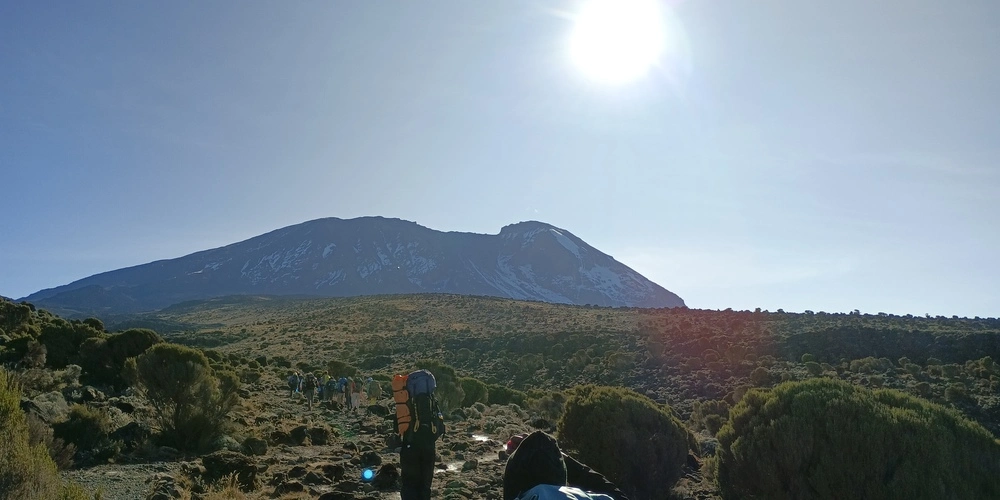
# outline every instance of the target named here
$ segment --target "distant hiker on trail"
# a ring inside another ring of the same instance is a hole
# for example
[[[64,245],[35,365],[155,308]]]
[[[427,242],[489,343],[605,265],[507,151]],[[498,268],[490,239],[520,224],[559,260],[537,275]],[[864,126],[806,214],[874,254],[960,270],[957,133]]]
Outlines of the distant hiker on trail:
[[[327,386],[332,377],[328,373],[324,371],[322,377],[319,382],[320,382],[319,388],[321,392],[321,395],[320,402],[331,399],[332,391],[327,391]]]
[[[352,400],[353,406],[352,410],[357,410],[359,407],[362,394],[363,387],[363,383],[360,377],[355,377],[354,381],[353,390],[353,396]]]
[[[426,370],[419,370],[406,375],[396,374],[392,382],[393,394],[396,405],[396,416],[397,430],[401,438],[400,460],[401,500],[430,500],[436,454],[435,441],[445,433],[444,421],[434,395],[436,384],[433,374]]]
[[[327,401],[334,401],[339,397],[337,389],[337,379],[331,377],[327,377],[325,384],[325,388],[324,392]]]
[[[366,382],[365,395],[366,400],[361,405],[362,407],[366,407],[370,404],[376,404],[381,397],[381,385],[371,377],[369,377]]]
[[[354,401],[355,381],[353,377],[348,377],[347,382],[345,389],[345,396],[347,403],[347,407],[348,411],[354,411]]]
[[[624,493],[599,473],[562,452],[553,437],[541,431],[536,431],[531,434],[516,436],[510,441],[516,448],[505,466],[503,481],[503,500],[556,500],[560,499],[591,500],[628,500]]]
[[[343,401],[343,408],[345,412],[350,410],[350,404],[349,406],[350,396],[350,387],[349,380],[345,377],[341,377],[340,388],[341,397]]]
[[[290,391],[289,398],[293,397],[298,390],[299,384],[299,378],[297,372],[291,371],[287,380],[287,383]]]
[[[305,380],[303,384],[303,392],[307,400],[309,410],[313,409],[312,408],[314,395],[317,384],[317,380],[315,376],[311,373],[306,375]]]

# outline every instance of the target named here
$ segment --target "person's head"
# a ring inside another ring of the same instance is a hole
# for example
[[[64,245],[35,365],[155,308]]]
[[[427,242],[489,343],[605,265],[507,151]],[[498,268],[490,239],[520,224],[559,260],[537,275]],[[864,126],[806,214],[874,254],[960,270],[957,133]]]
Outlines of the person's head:
[[[560,486],[565,486],[567,479],[566,467],[559,448],[554,437],[541,431],[535,431],[522,439],[505,465],[503,484],[503,500],[512,500],[525,491],[540,484],[548,484]]]
[[[519,445],[528,435],[527,433],[523,433],[511,437],[507,442],[505,446],[505,451],[507,455],[511,455],[515,451]]]

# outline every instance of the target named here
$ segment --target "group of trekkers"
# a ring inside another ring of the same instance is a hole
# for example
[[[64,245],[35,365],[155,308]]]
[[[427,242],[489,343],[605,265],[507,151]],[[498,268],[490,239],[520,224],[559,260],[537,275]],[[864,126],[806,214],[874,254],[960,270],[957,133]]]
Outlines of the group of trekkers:
[[[603,476],[560,450],[554,437],[541,431],[514,436],[507,444],[508,459],[503,476],[503,500],[628,500],[625,494]],[[400,469],[400,500],[430,500],[436,457],[436,441],[446,432],[444,418],[435,396],[436,382],[434,375],[429,370],[417,370],[406,375],[397,373],[390,383],[396,410],[385,417],[393,420],[399,437]],[[367,406],[368,399],[377,404],[383,392],[380,384],[371,377],[333,377],[324,372],[301,374],[292,370],[287,378],[290,398],[297,393],[303,394],[311,410],[314,399],[340,402],[348,412]]]
[[[290,398],[298,393],[303,395],[310,411],[314,402],[336,401],[346,413],[367,407],[368,401],[376,402],[382,397],[382,386],[371,377],[334,377],[324,371],[302,373],[295,371],[290,371],[287,380]]]

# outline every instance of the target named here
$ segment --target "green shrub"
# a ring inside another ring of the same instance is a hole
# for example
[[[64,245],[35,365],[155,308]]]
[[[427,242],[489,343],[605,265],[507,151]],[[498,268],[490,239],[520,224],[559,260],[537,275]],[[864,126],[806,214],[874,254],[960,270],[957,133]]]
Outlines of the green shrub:
[[[815,356],[814,355],[809,353],[806,353],[801,356],[801,362],[804,363],[815,362],[816,360]]]
[[[487,404],[491,405],[496,404],[502,405],[515,404],[522,406],[527,402],[527,394],[521,391],[497,384],[487,384],[488,398]]]
[[[751,385],[758,387],[766,385],[770,383],[771,375],[768,369],[762,367],[758,367],[753,370],[750,376]]]
[[[28,431],[28,438],[29,446],[33,447],[40,444],[44,446],[48,452],[49,456],[60,470],[68,469],[73,466],[73,458],[76,452],[76,447],[72,444],[66,443],[63,439],[56,437],[52,428],[42,420],[34,413],[26,413],[26,420]]]
[[[464,397],[461,403],[461,407],[469,407],[478,402],[487,403],[489,395],[487,385],[483,382],[475,378],[469,377],[461,377],[459,380],[464,393]]]
[[[931,385],[927,382],[919,382],[914,386],[918,394],[923,397],[929,397],[932,393],[932,389]]]
[[[359,372],[358,368],[346,362],[338,360],[332,360],[327,363],[328,373],[333,377],[351,377],[356,376]]]
[[[667,407],[660,406],[648,398],[628,389],[587,385],[571,389],[557,428],[558,437],[562,446],[573,451],[574,456],[605,475],[631,496],[639,498],[666,498],[672,485],[679,477],[688,452],[688,431]]]
[[[54,425],[55,436],[73,444],[80,450],[91,450],[106,440],[111,427],[110,419],[105,411],[84,405],[78,404],[71,407],[67,420]]]
[[[71,483],[64,483],[59,477],[56,466],[43,443],[30,444],[27,420],[19,405],[20,397],[20,389],[5,370],[0,369],[0,497],[14,499],[18,498],[31,499],[49,498],[69,500],[84,499],[88,497],[81,488]]]
[[[530,408],[543,418],[552,422],[558,421],[562,414],[565,402],[567,398],[566,393],[556,391],[554,392],[548,392],[536,398],[532,398],[529,402]]]
[[[57,319],[43,325],[39,340],[47,349],[47,364],[54,368],[62,368],[71,362],[75,362],[75,357],[82,342],[88,338],[101,336],[101,332],[81,322],[75,322],[71,323],[62,319]]]
[[[83,320],[82,323],[99,332],[105,332],[105,325],[101,320],[97,318],[92,317]]]
[[[823,370],[821,365],[814,361],[805,362],[805,366],[810,375],[814,376],[818,376],[822,374]]]
[[[223,433],[227,414],[238,402],[239,380],[235,373],[228,371],[214,371],[210,366],[207,358],[201,351],[176,344],[161,343],[154,346],[137,358],[130,358],[127,364],[128,374],[149,400],[159,423],[161,441],[182,450],[202,450]]]
[[[949,384],[944,393],[945,398],[947,401],[957,403],[966,401],[969,399],[966,386],[960,382],[954,382],[956,383]]]
[[[692,406],[691,423],[694,430],[705,430],[714,436],[728,419],[730,408],[729,404],[725,401],[720,400],[718,401],[709,400],[707,401],[695,401]]]
[[[850,362],[850,371],[863,374],[870,374],[880,370],[880,364],[879,360],[873,357],[867,357],[862,359],[855,359]]]
[[[1000,483],[993,469],[1000,458],[1000,444],[982,427],[963,418],[956,412],[894,390],[873,391],[832,379],[811,379],[806,381],[784,383],[771,390],[754,389],[731,412],[729,421],[718,434],[719,446],[718,483],[724,498],[808,498],[831,499],[858,498],[1000,498]]]
[[[106,384],[121,388],[127,384],[121,373],[128,358],[139,356],[154,345],[163,342],[162,338],[152,330],[136,328],[124,331],[115,335],[87,338],[81,343],[79,356],[81,364],[87,373],[87,381],[91,383]]]

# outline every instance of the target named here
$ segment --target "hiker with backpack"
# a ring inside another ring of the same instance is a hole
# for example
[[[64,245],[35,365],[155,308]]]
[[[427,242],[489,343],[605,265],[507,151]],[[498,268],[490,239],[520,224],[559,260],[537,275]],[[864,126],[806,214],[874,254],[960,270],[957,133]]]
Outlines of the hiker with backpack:
[[[315,376],[311,373],[307,374],[303,383],[303,392],[307,400],[309,410],[312,410],[313,401],[315,390],[317,386],[317,380]]]
[[[332,377],[328,377],[324,385],[325,389],[324,392],[327,401],[335,401],[338,396],[337,385],[337,379]]]
[[[342,378],[341,392],[344,403],[343,407],[345,412],[350,411],[350,393],[351,395],[350,386],[350,379],[346,377]]]
[[[406,375],[396,374],[392,380],[393,394],[396,405],[396,424],[402,445],[400,449],[400,475],[401,485],[400,496],[401,500],[430,500],[436,454],[436,442],[445,432],[444,421],[434,395],[436,384],[433,374],[427,370],[418,370]]]
[[[287,383],[290,391],[289,396],[291,399],[298,390],[299,384],[299,379],[298,374],[294,371],[290,371],[289,378],[288,376]]]
[[[320,402],[322,402],[330,399],[332,392],[327,389],[328,383],[331,379],[331,377],[325,370],[322,377],[319,380],[319,386],[321,393]]]
[[[503,481],[503,500],[628,500],[624,493],[599,473],[562,452],[557,445],[555,438],[541,431],[536,431],[530,434],[514,436],[508,444],[508,448],[515,447],[505,467]]]
[[[379,399],[381,398],[381,385],[371,377],[369,377],[366,382],[365,395],[366,400],[361,406],[366,407],[370,404],[377,404]]]
[[[358,410],[360,406],[360,403],[364,384],[359,376],[354,378],[353,396],[352,398],[353,406],[352,410]]]

